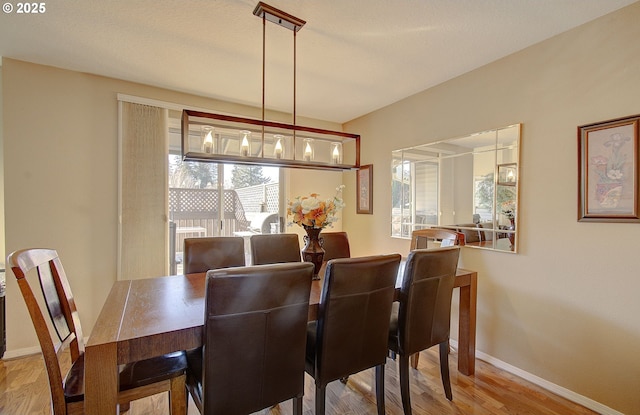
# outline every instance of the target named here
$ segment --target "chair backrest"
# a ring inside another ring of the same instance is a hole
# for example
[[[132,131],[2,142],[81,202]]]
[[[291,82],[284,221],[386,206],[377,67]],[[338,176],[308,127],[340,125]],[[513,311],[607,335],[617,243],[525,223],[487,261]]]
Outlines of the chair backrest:
[[[252,413],[280,402],[303,394],[306,332],[313,267],[312,263],[291,263],[215,270],[207,272],[205,315],[203,413],[222,414]]]
[[[453,245],[459,245],[461,246],[465,244],[465,238],[464,234],[453,230],[438,228],[427,228],[425,229],[416,230],[412,231],[410,250],[425,248],[428,248],[428,240],[437,241],[447,241]]]
[[[299,240],[297,234],[266,234],[264,235],[252,235],[250,238],[252,261],[252,265],[260,265],[291,262],[301,262],[301,254]]]
[[[350,258],[350,249],[348,237],[346,232],[322,232],[320,235],[320,239],[322,243],[322,247],[325,251],[324,257],[324,261],[328,261],[333,259],[346,258]]]
[[[434,249],[415,250],[410,253],[406,261],[401,289],[400,302],[398,314],[398,341],[400,354],[409,355],[443,342],[449,338],[452,294],[459,255],[459,246]]]
[[[204,237],[202,238],[185,238],[184,242],[183,269],[184,274],[205,272],[213,269],[242,266],[245,266],[244,239],[241,237]]]
[[[56,251],[49,249],[29,249],[12,252],[7,259],[8,265],[13,271],[26,304],[41,347],[49,381],[53,414],[66,414],[66,406],[63,387],[63,375],[61,371],[58,352],[69,347],[72,361],[76,360],[84,350],[83,336],[79,318],[72,293],[60,260]],[[35,269],[38,277],[44,305],[45,312],[41,307],[28,279]]]
[[[398,269],[402,257],[398,254],[331,260],[327,265],[318,313],[316,337],[316,358],[314,376],[317,384],[325,385],[332,381],[384,363],[387,355],[389,323]]]

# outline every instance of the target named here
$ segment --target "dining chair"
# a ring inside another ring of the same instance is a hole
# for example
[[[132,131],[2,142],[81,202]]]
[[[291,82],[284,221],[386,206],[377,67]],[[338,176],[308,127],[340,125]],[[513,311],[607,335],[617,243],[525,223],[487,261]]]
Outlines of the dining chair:
[[[238,415],[252,413],[292,398],[294,414],[301,415],[304,386],[304,362],[306,333],[311,285],[314,266],[310,263],[288,263],[212,270],[207,272],[205,296],[205,318],[202,348],[187,352],[188,368],[187,387],[200,413],[208,415]]]
[[[427,228],[423,229],[415,230],[412,232],[411,239],[410,250],[429,248],[429,241],[439,241],[442,246],[460,245],[461,246],[465,245],[465,236],[463,233],[448,229],[442,228]]]
[[[434,249],[415,250],[410,253],[406,261],[399,299],[394,305],[391,317],[389,332],[389,347],[393,357],[399,355],[400,386],[403,407],[405,415],[411,415],[411,407],[409,385],[409,357],[435,345],[439,345],[441,375],[446,397],[452,400],[448,361],[452,295],[459,254],[459,246]]]
[[[301,262],[301,253],[298,236],[297,234],[287,233],[281,234],[258,234],[250,236],[250,241],[252,260],[252,265],[262,265],[278,263],[295,262]]]
[[[183,270],[184,274],[208,272],[207,270],[231,267],[245,266],[244,240],[242,237],[202,237],[198,238],[184,238]]]
[[[350,251],[349,240],[346,232],[322,232],[320,235],[320,239],[322,243],[322,247],[325,251],[324,257],[324,261],[341,258],[350,258]]]
[[[330,260],[327,264],[318,311],[318,319],[307,324],[306,370],[315,380],[315,415],[321,415],[325,413],[326,386],[331,382],[372,367],[376,367],[376,396],[378,415],[384,414],[385,409],[384,392],[384,366],[386,361],[388,346],[388,330],[398,268],[402,257],[398,254]]]
[[[410,250],[420,249],[437,248],[449,246],[464,246],[467,241],[467,235],[466,231],[460,232],[452,229],[440,228],[427,228],[413,231],[411,241]],[[419,360],[419,354],[417,353],[411,356],[411,364],[414,369],[417,368]],[[430,241],[437,242],[439,245],[434,246],[429,243]],[[478,241],[480,237],[472,235],[474,240]]]
[[[8,256],[7,261],[15,276],[26,304],[40,344],[49,381],[52,411],[54,415],[84,414],[84,338],[74,298],[60,259],[56,251],[51,249],[26,249],[13,252]],[[186,372],[186,357],[184,351],[120,366],[120,389],[118,400],[121,412],[127,411],[130,401],[169,391],[170,410],[173,415],[186,414],[187,404],[185,384]],[[71,357],[71,367],[64,376],[60,363],[60,356],[68,349]],[[28,281],[31,275],[37,273],[40,289],[32,290],[32,284]]]

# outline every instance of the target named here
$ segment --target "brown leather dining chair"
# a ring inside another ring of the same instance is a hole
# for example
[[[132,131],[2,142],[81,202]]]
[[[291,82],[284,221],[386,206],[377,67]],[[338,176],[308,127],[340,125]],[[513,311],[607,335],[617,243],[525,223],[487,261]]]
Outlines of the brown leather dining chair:
[[[288,234],[257,234],[250,237],[251,252],[253,265],[262,265],[278,263],[295,262],[301,262],[301,254],[298,236],[297,234]]]
[[[389,332],[389,348],[394,356],[399,355],[400,385],[404,415],[411,415],[411,407],[409,385],[409,356],[439,344],[441,375],[446,397],[452,400],[448,361],[452,294],[459,255],[459,246],[435,249],[413,250],[406,260],[399,301],[394,303]]]
[[[456,231],[452,229],[438,228],[428,228],[424,229],[416,230],[412,232],[410,250],[421,249],[431,249],[449,246],[464,246],[466,242],[466,238],[465,233]],[[417,368],[419,360],[419,354],[417,353],[411,357],[411,366],[415,369]],[[436,241],[437,245],[431,244]]]
[[[322,247],[325,251],[324,257],[324,261],[341,258],[350,258],[350,251],[349,240],[346,232],[322,232],[320,235],[320,239],[322,243]]]
[[[72,292],[57,252],[50,249],[27,249],[14,252],[8,256],[7,261],[15,276],[31,317],[41,348],[49,381],[52,409],[54,415],[84,414],[84,340],[79,318]],[[163,392],[169,392],[169,397],[171,414],[186,414],[187,405],[185,384],[186,372],[186,359],[184,351],[124,365],[120,369],[120,392],[118,398],[121,412],[127,410],[131,401]],[[71,367],[64,377],[59,359],[68,349],[71,357]],[[39,281],[40,290],[35,291],[42,295],[36,296],[28,280],[35,272]],[[38,299],[42,300],[42,309]]]
[[[402,257],[398,254],[331,260],[327,265],[319,307],[317,321],[308,323],[307,332],[306,370],[315,380],[315,415],[324,415],[326,388],[329,383],[372,367],[376,367],[376,396],[378,415],[384,414],[384,365],[386,361],[388,346],[388,330],[398,268]]]
[[[443,247],[449,245],[447,246],[457,245],[461,246],[465,245],[465,237],[463,233],[448,229],[440,228],[426,228],[426,229],[413,230],[411,238],[410,250],[429,248],[429,241],[439,241]]]
[[[205,315],[203,347],[188,352],[188,373],[187,386],[200,413],[210,415],[239,415],[252,413],[289,399],[293,399],[293,414],[301,415],[304,386],[304,357],[310,292],[314,266],[310,263],[279,264],[221,269],[207,272],[205,298]]]
[[[231,267],[245,266],[244,240],[242,237],[202,237],[198,238],[184,238],[183,270],[184,274],[208,272],[207,270]]]

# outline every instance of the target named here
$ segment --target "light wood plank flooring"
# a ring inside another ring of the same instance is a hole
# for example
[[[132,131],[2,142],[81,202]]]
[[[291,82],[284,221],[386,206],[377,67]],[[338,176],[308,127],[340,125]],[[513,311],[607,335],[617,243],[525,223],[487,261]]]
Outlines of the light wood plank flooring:
[[[411,385],[412,412],[417,415],[471,415],[497,414],[512,415],[566,415],[570,414],[592,415],[596,413],[527,382],[516,376],[500,370],[482,361],[476,361],[476,375],[468,377],[458,373],[455,366],[457,357],[454,350],[450,358],[451,376],[454,401],[450,402],[445,398],[440,378],[437,347],[421,353],[419,371],[412,370]],[[13,415],[49,414],[49,396],[47,379],[41,356],[36,355],[0,362],[0,414]],[[337,381],[327,387],[327,414],[375,414],[374,370],[368,370],[350,377],[347,386]],[[397,363],[389,359],[386,366],[386,414],[398,415],[403,414],[397,376]],[[168,411],[166,393],[153,397],[133,402],[128,415],[165,415]],[[312,378],[307,375],[304,403],[304,415],[313,415],[314,387]],[[285,402],[259,414],[288,415],[292,413],[291,402]],[[189,404],[189,415],[198,415],[197,409],[191,400]]]

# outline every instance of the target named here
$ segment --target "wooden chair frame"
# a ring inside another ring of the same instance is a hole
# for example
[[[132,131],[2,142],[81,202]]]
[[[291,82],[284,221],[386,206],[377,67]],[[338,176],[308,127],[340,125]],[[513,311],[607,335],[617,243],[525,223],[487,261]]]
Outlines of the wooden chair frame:
[[[84,401],[69,402],[65,399],[63,375],[61,371],[59,356],[68,348],[73,362],[82,357],[84,350],[84,339],[74,298],[61,262],[56,251],[51,249],[26,249],[13,252],[8,256],[7,263],[14,273],[26,304],[40,344],[49,381],[53,415],[67,415],[84,414]],[[181,376],[127,390],[120,393],[118,399],[121,411],[127,410],[130,401],[164,392],[170,392],[171,414],[186,414],[187,400],[185,383],[186,377],[184,372]],[[49,316],[45,317],[42,309],[28,281],[27,275],[36,268]],[[60,343],[54,343],[53,332],[49,329],[52,324]],[[51,304],[45,299],[55,294],[58,300]],[[53,282],[53,287],[48,286],[49,281],[44,281],[45,277]],[[49,291],[52,287],[56,291]]]

